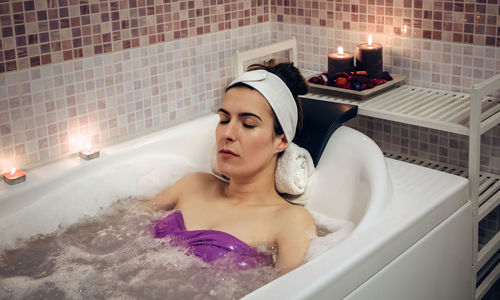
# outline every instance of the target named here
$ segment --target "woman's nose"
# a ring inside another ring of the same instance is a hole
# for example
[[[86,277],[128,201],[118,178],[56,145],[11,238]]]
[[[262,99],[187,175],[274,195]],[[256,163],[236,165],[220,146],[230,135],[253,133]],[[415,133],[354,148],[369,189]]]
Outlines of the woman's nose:
[[[231,120],[226,126],[224,132],[224,138],[227,140],[234,141],[236,138],[237,131],[237,127],[235,122]]]

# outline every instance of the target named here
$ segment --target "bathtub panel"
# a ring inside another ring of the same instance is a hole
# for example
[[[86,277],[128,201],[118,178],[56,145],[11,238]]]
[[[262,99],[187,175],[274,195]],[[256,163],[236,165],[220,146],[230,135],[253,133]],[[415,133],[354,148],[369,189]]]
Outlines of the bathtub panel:
[[[472,214],[470,201],[458,211],[378,273],[344,299],[349,300],[376,299],[385,300],[397,299],[418,300],[423,299],[434,300],[447,299],[466,300],[472,297]]]

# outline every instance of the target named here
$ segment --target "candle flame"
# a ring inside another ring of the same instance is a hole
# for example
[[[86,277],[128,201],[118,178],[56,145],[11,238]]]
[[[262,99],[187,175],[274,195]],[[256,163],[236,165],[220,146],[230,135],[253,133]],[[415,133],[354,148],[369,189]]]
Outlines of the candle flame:
[[[369,33],[368,40],[368,44],[371,45],[373,41],[372,35],[370,34]]]
[[[12,168],[10,174],[10,175],[14,175],[16,171],[16,168]]]
[[[342,55],[344,52],[342,47],[340,45],[338,48],[338,53]]]

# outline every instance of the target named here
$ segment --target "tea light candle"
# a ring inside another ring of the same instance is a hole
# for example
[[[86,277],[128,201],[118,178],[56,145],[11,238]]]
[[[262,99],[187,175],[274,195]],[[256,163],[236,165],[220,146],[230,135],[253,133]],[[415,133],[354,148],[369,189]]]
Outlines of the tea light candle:
[[[79,151],[79,155],[82,159],[89,160],[99,157],[99,150],[91,145],[89,144],[88,143],[87,147]]]
[[[382,52],[383,48],[381,44],[372,43],[372,38],[371,33],[368,38],[368,43],[364,44],[357,45],[356,52],[356,69],[362,71],[367,71],[368,77],[371,78],[382,78],[383,68],[383,63]]]
[[[330,53],[328,56],[328,76],[332,76],[337,73],[342,72],[349,73],[354,70],[353,61],[354,56],[350,53],[344,53],[343,48],[339,46],[337,53]]]
[[[12,168],[10,172],[7,172],[3,174],[3,178],[6,183],[10,185],[12,185],[24,182],[26,179],[26,174],[22,170],[14,168]]]

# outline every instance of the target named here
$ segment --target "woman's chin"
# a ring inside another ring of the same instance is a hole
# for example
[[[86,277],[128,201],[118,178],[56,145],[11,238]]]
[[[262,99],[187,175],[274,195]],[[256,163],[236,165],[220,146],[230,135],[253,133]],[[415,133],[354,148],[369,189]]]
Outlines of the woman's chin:
[[[242,176],[242,173],[240,172],[232,166],[228,166],[227,164],[220,164],[218,165],[219,171],[224,177],[229,178],[236,178]]]
[[[219,173],[228,178],[230,177],[231,170],[232,169],[228,167],[226,163],[218,161],[217,164],[217,168],[219,172]]]
[[[224,177],[229,178],[231,177],[232,172],[226,168],[219,168],[219,171]]]

